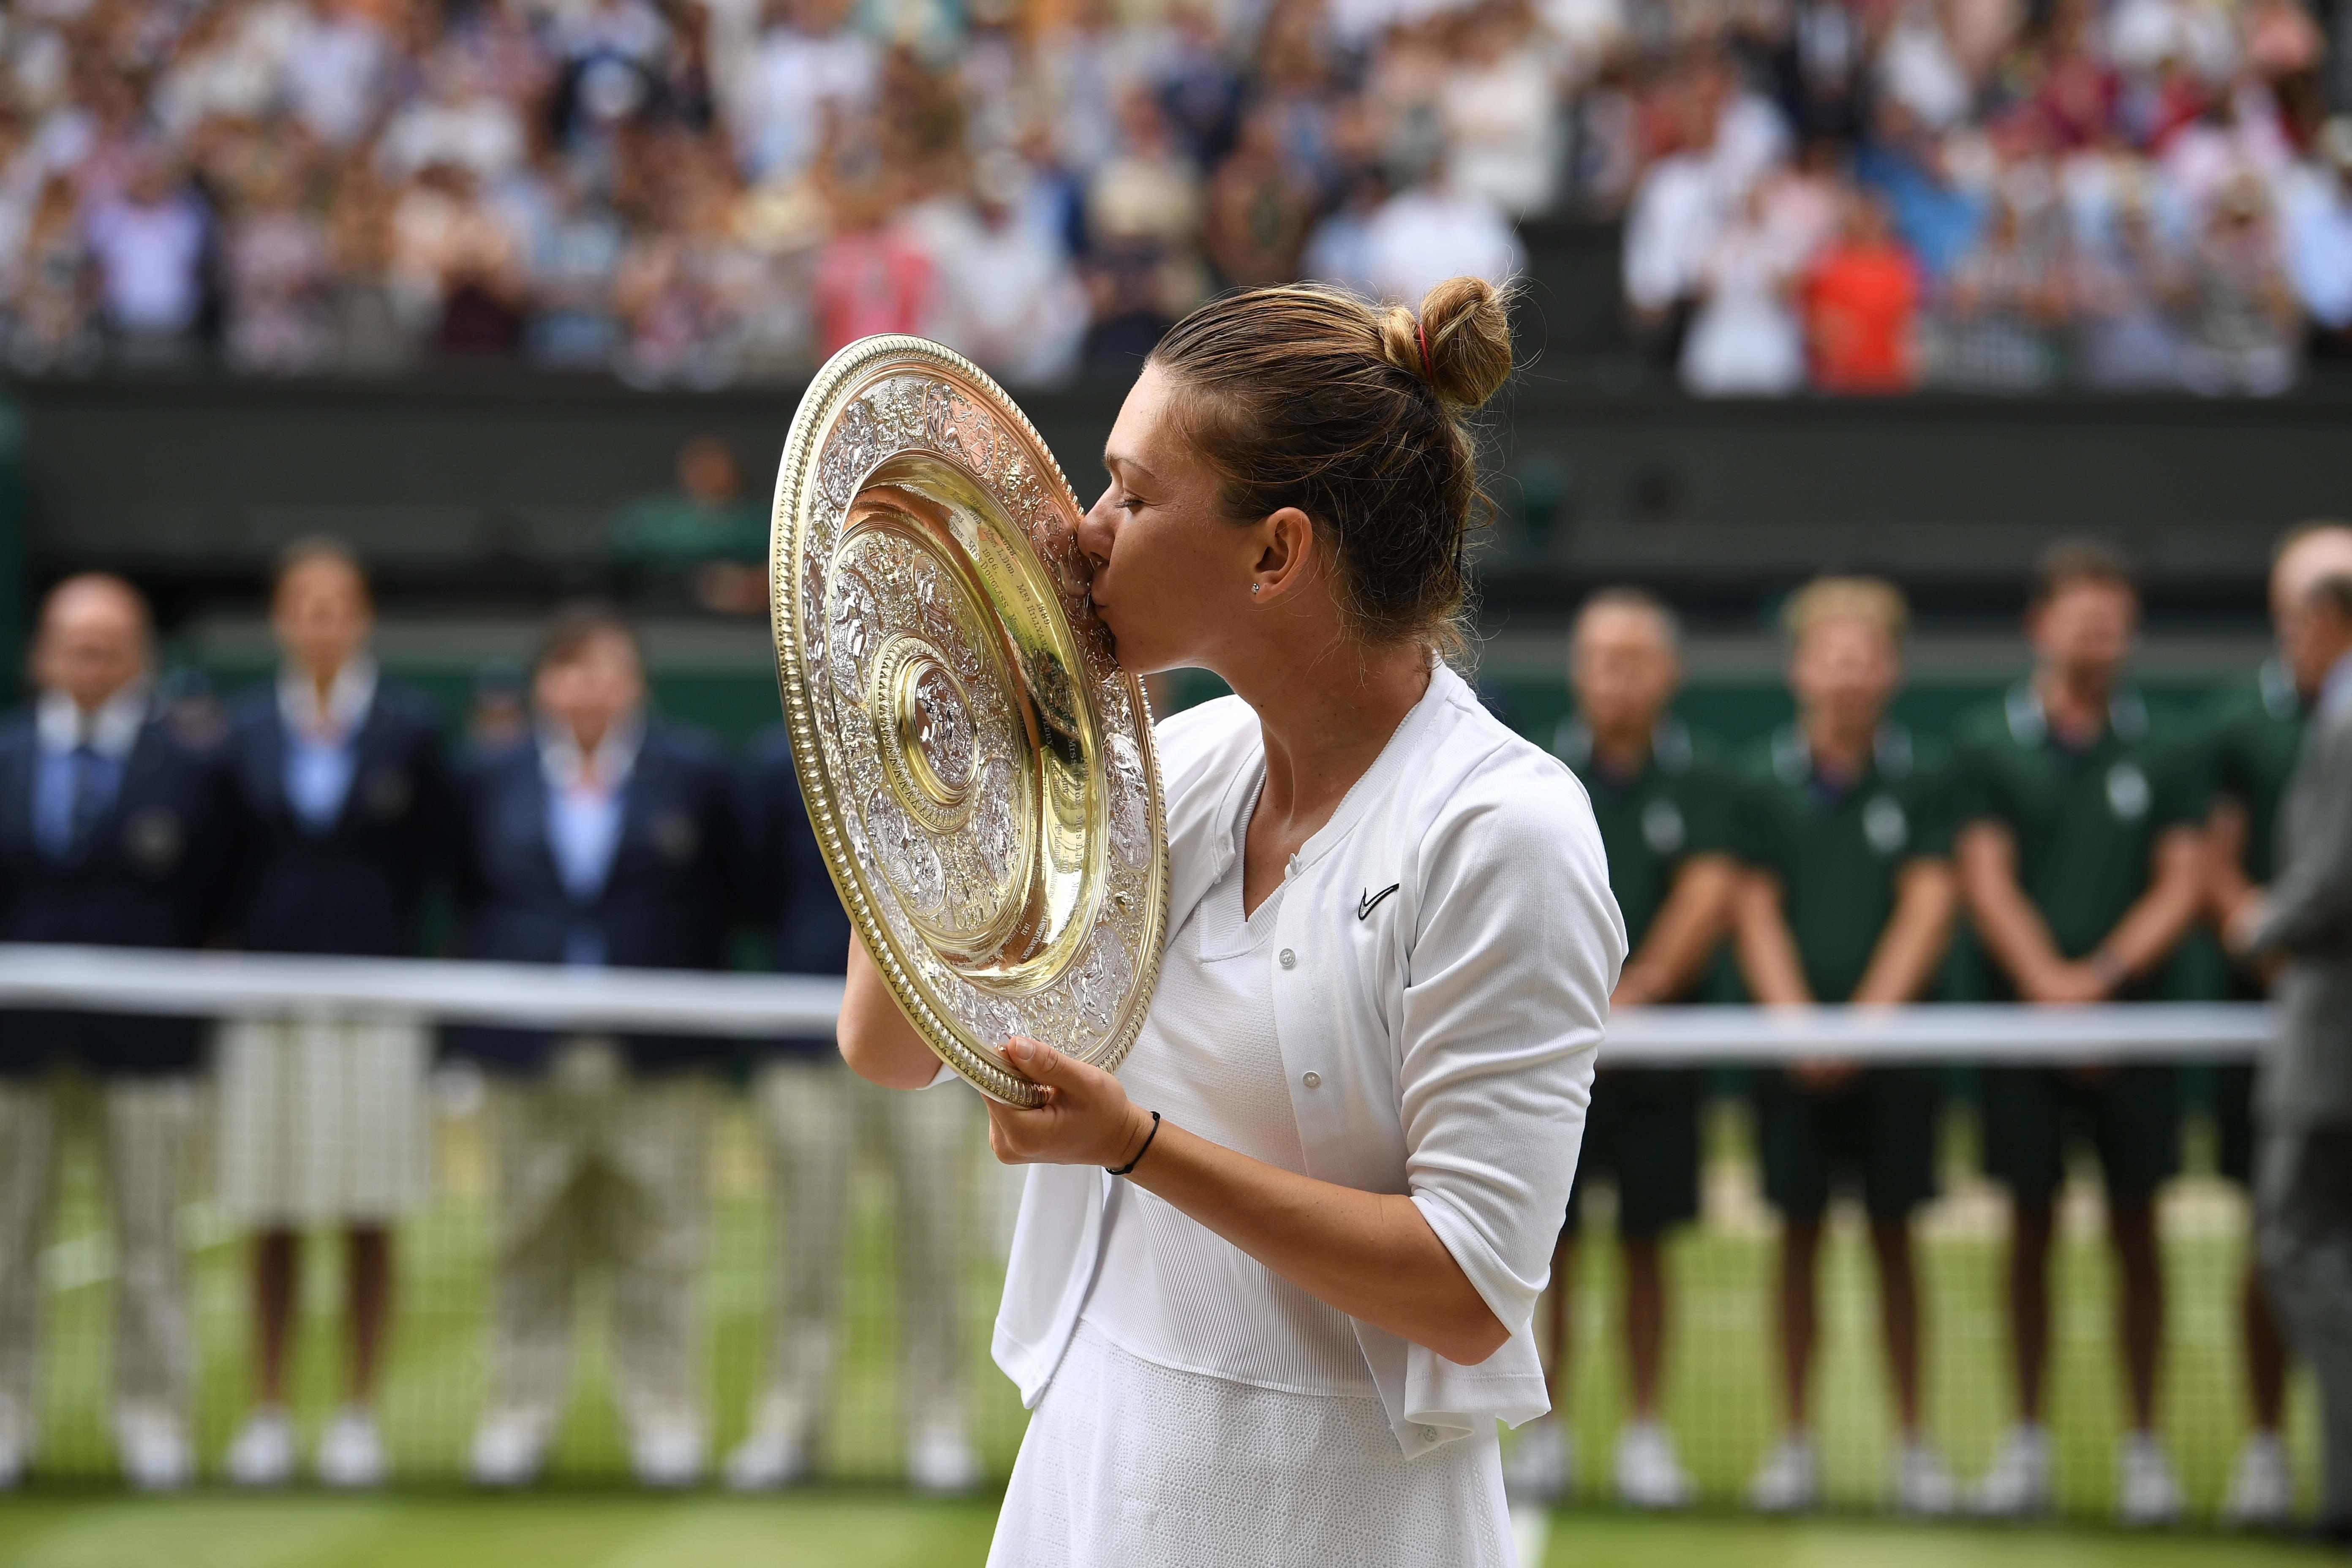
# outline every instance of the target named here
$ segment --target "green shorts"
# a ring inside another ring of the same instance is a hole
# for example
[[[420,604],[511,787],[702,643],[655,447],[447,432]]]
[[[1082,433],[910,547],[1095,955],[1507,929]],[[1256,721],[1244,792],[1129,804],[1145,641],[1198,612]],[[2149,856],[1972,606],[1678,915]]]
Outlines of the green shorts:
[[[2088,1081],[2068,1069],[2036,1068],[1990,1068],[1983,1075],[1983,1138],[1986,1172],[2024,1199],[2048,1199],[2062,1186],[2067,1144],[2074,1139],[2088,1142],[2096,1152],[2107,1190],[2115,1197],[2146,1199],[2179,1171],[2179,1073],[2170,1065],[2118,1066]]]
[[[1901,1218],[1934,1197],[1941,1085],[1932,1068],[1869,1068],[1826,1092],[1806,1089],[1777,1068],[1763,1075],[1758,1092],[1758,1130],[1766,1196],[1785,1217],[1802,1222],[1818,1221],[1827,1207],[1834,1184],[1858,1183],[1865,1207],[1873,1218]]]
[[[1589,1181],[1612,1178],[1617,1191],[1617,1225],[1621,1237],[1647,1238],[1695,1219],[1699,1212],[1700,1115],[1704,1072],[1684,1069],[1622,1068],[1597,1073],[1575,1180],[1570,1194],[1564,1229],[1571,1232],[1580,1225],[1581,1198]]]

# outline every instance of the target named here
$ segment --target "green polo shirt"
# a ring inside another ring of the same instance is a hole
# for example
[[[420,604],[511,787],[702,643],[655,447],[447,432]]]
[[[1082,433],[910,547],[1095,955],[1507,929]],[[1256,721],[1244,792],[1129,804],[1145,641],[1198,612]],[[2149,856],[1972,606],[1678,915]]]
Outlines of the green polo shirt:
[[[2256,678],[2231,685],[2220,696],[2207,718],[2207,742],[2211,791],[2238,800],[2247,814],[2243,871],[2259,885],[2276,876],[2276,829],[2284,793],[2299,754],[2305,722],[2302,704],[2284,668],[2274,660],[2264,663]]]
[[[1987,819],[2008,827],[2015,838],[2017,876],[2022,889],[2042,916],[2063,956],[2081,959],[2098,946],[2149,887],[2154,847],[2165,830],[2200,823],[2206,805],[2200,773],[2178,739],[2152,726],[2145,705],[2128,690],[2112,700],[2110,722],[2087,751],[2074,752],[2054,739],[2030,685],[2013,687],[2000,705],[1972,716],[1959,727],[1952,787],[1955,828]]]
[[[1733,814],[1733,848],[1743,861],[1779,878],[1784,915],[1801,959],[1808,986],[1818,1002],[1849,1001],[1864,975],[1895,906],[1899,871],[1910,861],[1949,857],[1952,835],[1943,766],[1916,750],[1907,731],[1891,723],[1881,730],[1872,758],[1861,775],[1840,788],[1821,777],[1802,734],[1791,725],[1741,762]]]
[[[1589,731],[1573,719],[1562,724],[1553,748],[1586,785],[1607,856],[1611,886],[1625,922],[1631,953],[1638,951],[1685,861],[1694,855],[1728,852],[1727,782],[1720,765],[1678,721],[1668,719],[1658,725],[1649,758],[1642,771],[1631,779],[1617,778],[1595,762]]]

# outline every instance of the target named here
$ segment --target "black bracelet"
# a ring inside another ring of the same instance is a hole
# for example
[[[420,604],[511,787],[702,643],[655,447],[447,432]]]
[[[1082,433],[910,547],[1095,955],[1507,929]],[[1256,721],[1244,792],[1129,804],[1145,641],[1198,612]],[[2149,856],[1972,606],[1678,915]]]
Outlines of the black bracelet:
[[[1114,1169],[1107,1168],[1108,1173],[1119,1177],[1127,1176],[1136,1168],[1154,1141],[1160,1121],[1160,1113],[1155,1110],[1150,1112],[1152,1125],[1137,1153],[1125,1165]]]

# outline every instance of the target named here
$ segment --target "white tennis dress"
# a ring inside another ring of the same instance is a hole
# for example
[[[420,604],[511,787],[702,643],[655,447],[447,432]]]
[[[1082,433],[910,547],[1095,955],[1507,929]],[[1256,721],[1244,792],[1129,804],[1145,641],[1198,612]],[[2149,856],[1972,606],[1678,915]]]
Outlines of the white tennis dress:
[[[1460,1050],[1419,1053],[1419,1076],[1394,1038],[1363,1046],[1390,1065],[1373,1089],[1408,1146],[1409,1181],[1352,1180],[1302,1131],[1301,1102],[1336,1109],[1357,1073],[1286,1020],[1282,986],[1310,965],[1307,933],[1324,914],[1299,902],[1330,895],[1311,868],[1358,831],[1379,856],[1385,804],[1427,779],[1417,752],[1467,740],[1460,726],[1474,711],[1487,746],[1502,735],[1444,668],[1386,752],[1256,911],[1243,915],[1243,839],[1265,773],[1248,710],[1177,719],[1160,731],[1171,818],[1171,936],[1149,1018],[1120,1076],[1132,1100],[1202,1137],[1284,1168],[1375,1190],[1409,1190],[1515,1338],[1484,1367],[1456,1368],[1328,1307],[1142,1188],[1079,1168],[1032,1171],[998,1333],[998,1354],[1034,1409],[1006,1495],[990,1561],[993,1568],[1347,1568],[1414,1564],[1497,1568],[1513,1561],[1496,1426],[1545,1408],[1526,1327],[1572,1173],[1599,1023],[1623,944],[1597,856],[1581,793],[1540,771],[1539,803],[1556,813],[1591,929],[1534,987],[1599,994],[1551,1019],[1520,1006],[1477,1008],[1466,990],[1427,1015],[1431,1029],[1462,1043],[1486,1025],[1448,1029],[1453,1016],[1542,1020],[1467,1075]],[[1401,942],[1408,955],[1435,883],[1459,877],[1432,860],[1381,899],[1349,885],[1342,912],[1352,940]],[[1500,1184],[1447,1149],[1498,1138],[1539,1143]],[[1497,1107],[1490,1080],[1522,1056],[1528,1068]],[[1432,986],[1456,972],[1433,941],[1423,951]],[[1466,933],[1480,954],[1517,946]]]

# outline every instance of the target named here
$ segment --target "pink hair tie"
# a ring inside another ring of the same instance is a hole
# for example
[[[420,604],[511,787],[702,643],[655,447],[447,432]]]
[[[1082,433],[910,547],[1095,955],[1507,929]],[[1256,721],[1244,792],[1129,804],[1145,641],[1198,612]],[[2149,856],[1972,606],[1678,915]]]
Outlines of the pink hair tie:
[[[1416,315],[1415,320],[1415,329],[1424,379],[1433,384],[1433,369],[1424,327]]]

